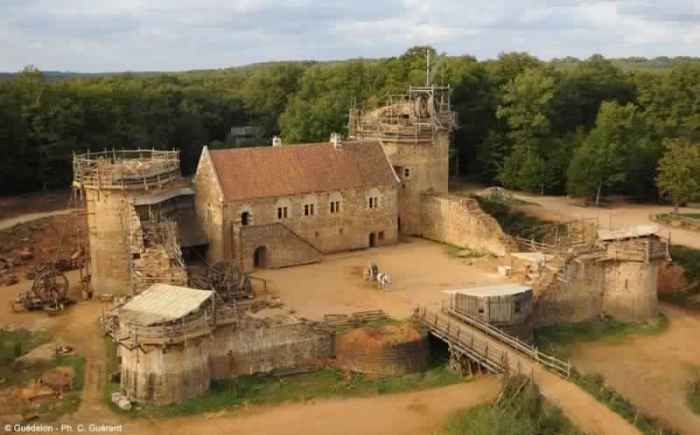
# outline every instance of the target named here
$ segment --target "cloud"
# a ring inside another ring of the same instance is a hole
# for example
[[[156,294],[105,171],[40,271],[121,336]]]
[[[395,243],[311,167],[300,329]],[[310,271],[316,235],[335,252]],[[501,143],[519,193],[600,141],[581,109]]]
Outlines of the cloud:
[[[612,56],[694,55],[700,38],[700,0],[550,0],[492,1],[436,0],[286,0],[121,0],[117,2],[99,2],[92,0],[0,0],[0,70],[17,70],[30,63],[45,69],[84,71],[170,70],[235,66],[253,62],[286,59],[333,59],[398,55],[413,45],[430,44],[450,54],[473,54],[480,58],[492,58],[505,51],[528,51],[540,57],[587,56],[596,53]]]

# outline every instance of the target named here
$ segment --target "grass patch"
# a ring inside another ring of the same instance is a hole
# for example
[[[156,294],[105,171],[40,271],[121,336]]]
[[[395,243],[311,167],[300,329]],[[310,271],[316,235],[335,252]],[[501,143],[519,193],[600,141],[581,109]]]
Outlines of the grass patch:
[[[700,367],[695,367],[695,373],[694,378],[689,384],[687,395],[687,403],[689,408],[696,414],[700,415]]]
[[[609,342],[618,343],[628,336],[633,335],[653,335],[660,334],[668,328],[668,319],[663,314],[659,314],[655,320],[643,323],[629,323],[621,322],[612,318],[605,318],[576,323],[560,324],[535,329],[535,341],[537,346],[544,351],[564,359],[570,359],[572,347],[576,343],[603,340]]]
[[[446,248],[448,256],[456,258],[465,259],[473,259],[485,257],[491,255],[487,252],[481,251],[449,244],[447,244]]]
[[[593,396],[599,401],[637,427],[642,433],[650,435],[657,435],[661,433],[669,435],[680,434],[678,432],[666,427],[658,420],[645,414],[620,394],[616,392],[613,388],[607,385],[603,376],[598,374],[592,374],[582,375],[578,373],[574,373],[570,379],[579,386]]]
[[[528,237],[532,237],[535,229],[544,225],[552,224],[552,222],[543,220],[527,214],[521,211],[513,209],[510,203],[476,196],[476,198],[483,211],[495,218],[505,233],[513,236]]]
[[[681,266],[685,269],[687,278],[689,283],[693,283],[700,282],[700,250],[680,245],[671,245],[671,255],[673,262]],[[688,292],[677,292],[659,295],[660,300],[682,307],[696,310],[700,309],[700,304],[696,301],[697,297],[700,293],[700,286],[697,286]]]
[[[379,378],[373,378],[360,374],[351,374],[330,368],[311,373],[301,374],[282,378],[271,376],[244,376],[229,380],[212,381],[210,390],[205,394],[197,398],[188,400],[182,403],[159,407],[150,405],[138,406],[128,414],[140,417],[171,417],[204,413],[230,408],[234,409],[249,405],[276,404],[287,402],[300,402],[316,399],[332,397],[347,397],[368,396],[380,394],[390,394],[444,386],[465,381],[460,377],[447,369],[446,364],[429,367],[427,371],[408,375]],[[114,391],[119,385],[112,384],[107,390]]]
[[[505,384],[501,399],[498,403],[485,404],[457,413],[450,418],[445,428],[439,435],[583,435],[573,423],[565,417],[559,408],[544,401],[536,384],[527,384],[522,390],[519,386],[528,379],[520,376],[511,379]]]
[[[22,329],[9,331],[4,330],[0,331],[0,377],[5,378],[2,388],[9,388],[26,385],[40,377],[46,371],[61,366],[67,366],[72,368],[74,373],[73,384],[70,391],[64,394],[61,399],[48,401],[34,411],[38,413],[40,421],[54,421],[64,415],[77,411],[81,401],[81,391],[84,387],[85,369],[85,358],[78,355],[61,355],[49,360],[26,365],[17,366],[14,361],[37,347],[50,341],[51,337],[46,330],[32,331]]]
[[[17,358],[29,352],[40,345],[49,341],[50,337],[49,332],[44,330],[32,331],[25,329],[18,329],[14,330],[0,330],[0,365],[4,365],[12,362]]]

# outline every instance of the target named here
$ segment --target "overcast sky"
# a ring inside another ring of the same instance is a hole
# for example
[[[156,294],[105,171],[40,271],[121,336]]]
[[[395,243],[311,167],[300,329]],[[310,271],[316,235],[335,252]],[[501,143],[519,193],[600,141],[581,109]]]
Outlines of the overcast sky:
[[[451,55],[470,54],[482,59],[495,57],[504,51],[527,51],[542,58],[573,56],[584,58],[596,53],[612,56],[700,56],[700,0],[625,0],[621,1],[573,0],[495,0],[481,1],[459,0],[337,0],[327,1],[291,0],[0,0],[0,71],[16,71],[30,63],[44,70],[66,70],[83,72],[198,69],[234,66],[263,61],[308,59],[321,60],[399,55],[411,46],[428,44]]]

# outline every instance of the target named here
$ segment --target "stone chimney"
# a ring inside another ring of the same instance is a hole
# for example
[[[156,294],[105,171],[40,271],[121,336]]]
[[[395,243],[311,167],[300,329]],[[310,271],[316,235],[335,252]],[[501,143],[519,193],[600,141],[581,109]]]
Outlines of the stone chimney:
[[[282,145],[282,141],[280,137],[278,136],[274,136],[272,140],[272,146],[274,147],[278,147]]]
[[[331,142],[336,150],[341,150],[342,148],[342,143],[340,134],[333,132],[335,133],[331,133],[330,140],[330,144]]]

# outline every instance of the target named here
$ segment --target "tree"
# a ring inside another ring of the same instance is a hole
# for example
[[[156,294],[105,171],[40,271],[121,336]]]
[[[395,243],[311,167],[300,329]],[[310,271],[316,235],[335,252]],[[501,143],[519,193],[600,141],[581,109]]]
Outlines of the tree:
[[[658,165],[657,186],[662,195],[669,195],[674,207],[674,213],[678,212],[679,205],[700,197],[700,146],[692,143],[686,139],[673,139],[665,141],[665,152]]]
[[[574,156],[568,171],[568,192],[573,195],[595,196],[595,205],[599,205],[603,189],[624,181],[627,177],[627,164],[629,154],[633,152],[636,145],[638,126],[637,107],[632,104],[622,106],[613,102],[604,102],[597,117],[596,125],[586,139],[575,151]]]
[[[544,192],[546,177],[546,163],[544,158],[546,139],[550,132],[550,103],[554,94],[555,78],[553,71],[542,68],[531,68],[524,71],[503,86],[502,104],[498,106],[496,114],[498,118],[505,120],[510,128],[508,135],[513,145],[512,150],[507,156],[497,178],[506,186],[534,191]]]

